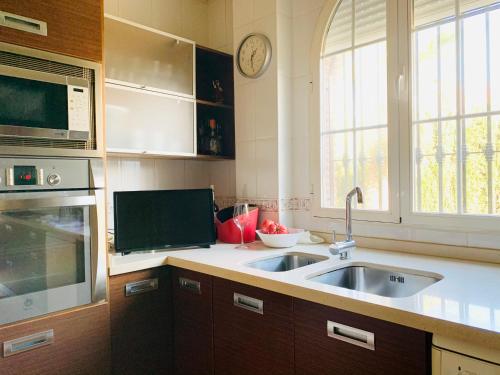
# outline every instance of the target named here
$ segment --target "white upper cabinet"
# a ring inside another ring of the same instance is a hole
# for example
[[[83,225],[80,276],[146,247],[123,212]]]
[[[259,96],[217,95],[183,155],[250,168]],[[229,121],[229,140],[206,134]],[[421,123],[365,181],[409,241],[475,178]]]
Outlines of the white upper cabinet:
[[[106,16],[104,24],[105,74],[107,82],[123,83],[127,85],[183,96],[194,97],[194,42],[159,31],[120,20],[114,17]]]
[[[111,16],[106,16],[104,24],[104,50],[106,89],[106,110],[107,152],[174,156],[195,156],[196,150],[195,71],[194,67],[195,51],[194,42]]]
[[[189,99],[148,91],[107,83],[105,92],[106,98],[107,148],[109,152],[126,153],[137,153],[159,155],[165,154],[180,156],[189,156],[196,153],[195,144],[194,120],[195,116],[195,103]]]

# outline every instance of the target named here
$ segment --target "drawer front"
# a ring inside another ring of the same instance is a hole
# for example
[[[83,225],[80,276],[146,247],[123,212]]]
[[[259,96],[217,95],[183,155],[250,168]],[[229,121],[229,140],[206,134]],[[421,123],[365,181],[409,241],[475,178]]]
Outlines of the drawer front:
[[[293,305],[292,298],[287,296],[218,278],[214,278],[214,331],[215,353],[215,374],[236,374],[240,375],[251,374],[294,374],[293,333]]]
[[[342,374],[388,374],[425,375],[430,374],[430,335],[425,332],[353,313],[301,300],[295,300],[294,304],[295,326],[295,355],[298,374],[317,374],[323,371]]]
[[[161,267],[110,277],[111,338],[113,365],[113,373],[122,375],[131,374],[171,374],[172,347],[171,340],[172,334],[171,294],[169,268]]]
[[[46,36],[9,27],[0,26],[0,41],[67,55],[100,62],[102,58],[102,26],[103,6],[101,0],[81,0],[77,1],[67,0],[52,0],[38,1],[20,0],[12,1],[0,0],[0,10],[19,16],[34,20],[32,22],[40,21],[46,24]]]
[[[202,375],[213,374],[213,332],[212,295],[212,277],[207,275],[183,269],[177,268],[172,271],[174,326],[174,374],[179,375],[189,375],[193,374]]]
[[[109,304],[101,304],[55,315],[35,320],[0,328],[0,341],[3,349],[0,355],[0,375],[17,375],[74,374],[110,374]]]

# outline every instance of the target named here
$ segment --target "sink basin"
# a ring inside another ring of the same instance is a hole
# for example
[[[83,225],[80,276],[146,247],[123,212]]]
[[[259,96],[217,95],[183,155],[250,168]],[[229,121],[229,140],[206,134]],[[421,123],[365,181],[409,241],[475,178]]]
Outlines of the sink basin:
[[[352,264],[350,266],[338,269],[310,278],[309,280],[330,285],[392,298],[408,297],[413,295],[442,279],[440,275],[411,270],[402,270],[379,267],[374,265]]]
[[[275,257],[262,259],[246,264],[249,267],[271,272],[281,272],[288,271],[329,259],[328,257],[319,255],[296,252],[291,252]]]

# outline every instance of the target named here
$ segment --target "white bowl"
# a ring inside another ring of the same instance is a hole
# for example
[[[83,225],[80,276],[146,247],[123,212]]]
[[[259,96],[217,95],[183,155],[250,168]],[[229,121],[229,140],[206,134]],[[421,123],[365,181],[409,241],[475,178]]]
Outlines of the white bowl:
[[[289,234],[266,234],[261,232],[261,230],[255,230],[264,244],[269,247],[278,248],[283,248],[292,247],[296,245],[301,235],[304,230],[300,229],[288,228]]]

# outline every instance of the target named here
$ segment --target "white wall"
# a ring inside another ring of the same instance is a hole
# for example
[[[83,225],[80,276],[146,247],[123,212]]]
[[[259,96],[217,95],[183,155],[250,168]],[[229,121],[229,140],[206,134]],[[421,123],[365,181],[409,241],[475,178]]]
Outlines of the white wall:
[[[215,185],[216,199],[221,207],[235,200],[235,161],[219,161],[215,162],[188,160],[177,160],[108,156],[107,168],[108,174],[108,227],[113,228],[113,203],[112,196],[114,191],[195,188],[206,188],[211,184]],[[104,12],[117,16],[148,26],[193,40],[198,44],[227,52],[232,54],[232,0],[104,0]]]
[[[291,224],[292,216],[282,208],[281,199],[286,198],[291,194],[291,77],[292,73],[291,54],[291,0],[233,0],[233,50],[236,51],[241,40],[249,33],[254,32],[265,34],[272,44],[272,60],[266,72],[258,79],[248,79],[239,74],[235,66],[236,152],[236,194],[239,199],[245,199],[259,204],[265,216]]]

